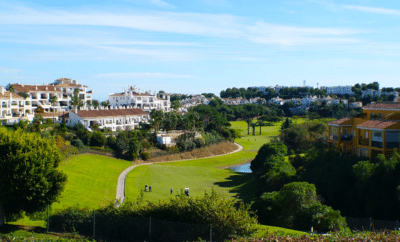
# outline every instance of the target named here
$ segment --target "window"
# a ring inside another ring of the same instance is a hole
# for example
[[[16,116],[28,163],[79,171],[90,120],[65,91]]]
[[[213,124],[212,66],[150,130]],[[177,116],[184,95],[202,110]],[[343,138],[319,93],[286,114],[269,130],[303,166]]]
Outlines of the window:
[[[382,131],[373,131],[373,136],[376,137],[382,137]]]
[[[365,131],[365,138],[368,139],[368,131]]]

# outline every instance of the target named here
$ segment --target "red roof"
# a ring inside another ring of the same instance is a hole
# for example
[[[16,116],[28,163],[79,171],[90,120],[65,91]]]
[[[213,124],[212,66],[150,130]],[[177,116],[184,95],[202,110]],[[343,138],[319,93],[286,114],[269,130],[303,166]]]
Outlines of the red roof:
[[[357,125],[357,128],[376,129],[385,129],[392,125],[397,123],[398,122],[389,121],[373,120],[369,120],[361,124]]]
[[[399,110],[400,112],[400,103],[394,102],[383,102],[381,103],[372,103],[364,107],[363,109],[378,110]]]
[[[83,118],[94,117],[101,117],[124,116],[143,115],[149,115],[149,113],[144,111],[141,109],[112,109],[110,110],[78,110],[78,111],[77,115]]]
[[[339,125],[351,119],[352,118],[343,118],[341,119],[329,122],[328,121],[328,125]]]
[[[24,92],[29,93],[27,92],[37,91],[52,91],[50,92],[58,91],[55,86],[51,85],[26,85],[16,84],[12,84],[12,85],[16,91],[20,92],[18,93]],[[47,90],[46,89],[47,86]]]

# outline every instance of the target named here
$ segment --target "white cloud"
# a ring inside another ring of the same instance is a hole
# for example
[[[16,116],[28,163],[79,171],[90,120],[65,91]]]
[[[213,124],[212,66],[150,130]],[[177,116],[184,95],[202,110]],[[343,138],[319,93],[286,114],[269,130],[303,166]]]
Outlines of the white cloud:
[[[181,13],[167,12],[127,13],[123,11],[117,14],[109,12],[98,11],[94,12],[83,12],[76,11],[74,12],[62,11],[51,9],[47,11],[38,11],[31,8],[26,8],[22,7],[16,12],[11,13],[4,11],[0,11],[0,22],[4,24],[37,25],[105,26],[110,27],[121,27],[152,32],[163,32],[167,33],[206,36],[218,37],[234,39],[242,39],[256,43],[265,44],[292,45],[297,45],[321,43],[353,43],[358,41],[348,36],[363,32],[359,30],[334,28],[320,28],[300,27],[259,22],[251,23],[248,19],[226,14],[213,14]],[[182,45],[182,43],[172,43],[164,42],[165,45]],[[158,44],[155,42],[148,42],[148,44]],[[164,43],[160,41],[159,45]]]
[[[95,76],[98,78],[105,78],[124,79],[143,78],[194,78],[194,76],[186,75],[181,75],[166,73],[106,73],[102,74],[99,74]]]
[[[0,66],[0,73],[3,74],[16,74],[23,71],[23,70],[15,68],[7,68],[9,67]]]
[[[392,9],[377,7],[370,7],[354,5],[343,5],[343,8],[351,10],[355,10],[363,12],[376,13],[390,15],[395,15],[400,16],[400,10]]]
[[[161,0],[150,0],[151,3],[158,6],[162,7],[166,7],[170,8],[171,7],[175,7]]]

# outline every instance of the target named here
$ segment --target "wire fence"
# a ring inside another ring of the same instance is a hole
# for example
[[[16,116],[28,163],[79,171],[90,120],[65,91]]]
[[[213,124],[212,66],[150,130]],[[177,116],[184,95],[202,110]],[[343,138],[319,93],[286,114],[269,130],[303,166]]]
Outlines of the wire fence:
[[[139,241],[163,242],[196,241],[200,239],[208,241],[218,241],[220,240],[213,230],[211,225],[185,223],[162,220],[151,218],[139,218],[124,216],[110,216],[110,214],[104,214],[93,211],[93,214],[83,219],[73,219],[66,221],[61,221],[57,219],[48,219],[47,227],[48,231],[55,232],[77,233],[84,236],[88,236],[96,240],[103,241],[130,241],[134,242]]]
[[[366,230],[371,231],[390,230],[398,230],[400,225],[398,221],[390,221],[378,220],[370,218],[356,218],[346,217],[345,216],[348,227],[352,230],[359,230],[361,231]]]

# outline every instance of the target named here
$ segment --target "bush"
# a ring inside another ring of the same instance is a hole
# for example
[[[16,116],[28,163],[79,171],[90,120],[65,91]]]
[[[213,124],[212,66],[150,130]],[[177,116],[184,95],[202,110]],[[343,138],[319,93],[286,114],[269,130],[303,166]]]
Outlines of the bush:
[[[78,139],[75,139],[71,141],[71,145],[72,145],[80,149],[82,149],[84,146],[84,142],[83,144],[82,140]]]
[[[194,141],[194,142],[196,146],[196,148],[200,148],[204,146],[205,145],[205,141],[201,138],[196,138]]]
[[[101,223],[102,218],[108,220],[110,223],[102,228],[104,234],[112,234],[115,229],[111,224],[122,224],[129,219],[152,217],[152,219],[159,219],[174,222],[188,223],[197,224],[202,224],[208,227],[211,223],[213,230],[213,237],[216,241],[227,239],[233,236],[244,236],[249,235],[254,232],[253,225],[257,223],[257,219],[251,216],[249,208],[242,205],[235,207],[236,200],[232,199],[228,199],[212,191],[210,195],[206,193],[203,197],[188,197],[182,193],[178,196],[174,196],[168,201],[163,201],[143,203],[139,202],[126,202],[118,209],[112,204],[96,211],[96,223]],[[82,234],[91,235],[93,226],[92,219],[93,215],[90,210],[86,208],[71,207],[50,217],[52,230],[59,231],[73,232],[78,231]],[[113,234],[112,240],[127,240],[119,236],[126,236],[132,230],[132,226],[119,226],[118,230],[124,230]]]
[[[47,124],[52,124],[53,122],[54,121],[50,118],[46,119],[46,121]]]
[[[97,146],[101,147],[105,145],[106,143],[106,139],[102,133],[98,131],[95,131],[92,135],[91,139],[90,140],[90,144],[93,146]]]
[[[148,152],[143,152],[140,154],[142,159],[146,161],[150,159],[151,158],[151,154]]]

